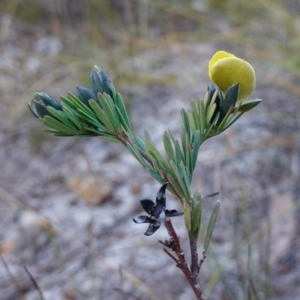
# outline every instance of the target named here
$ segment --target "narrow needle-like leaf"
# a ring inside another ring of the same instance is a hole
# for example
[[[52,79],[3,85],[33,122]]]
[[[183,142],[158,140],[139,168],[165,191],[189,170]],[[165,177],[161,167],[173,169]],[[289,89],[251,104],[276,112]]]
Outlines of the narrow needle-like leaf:
[[[220,203],[218,200],[214,207],[209,221],[206,233],[204,245],[204,252],[206,252],[209,246],[211,239],[214,228],[219,211],[220,207]]]

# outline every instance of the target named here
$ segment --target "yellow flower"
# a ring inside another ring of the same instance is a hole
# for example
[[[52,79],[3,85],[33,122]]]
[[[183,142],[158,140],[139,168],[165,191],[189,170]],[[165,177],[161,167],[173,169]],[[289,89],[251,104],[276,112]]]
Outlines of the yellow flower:
[[[223,93],[226,93],[229,88],[233,85],[239,83],[239,92],[237,100],[241,100],[246,98],[251,95],[255,88],[255,72],[252,66],[247,62],[231,54],[224,51],[218,51],[212,58],[209,63],[209,76],[212,81],[216,84]]]

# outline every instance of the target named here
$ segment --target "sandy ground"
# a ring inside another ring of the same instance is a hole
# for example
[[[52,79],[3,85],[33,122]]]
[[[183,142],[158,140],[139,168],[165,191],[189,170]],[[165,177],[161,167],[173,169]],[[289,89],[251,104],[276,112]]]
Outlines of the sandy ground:
[[[146,226],[134,224],[131,219],[142,212],[139,201],[144,198],[154,198],[159,186],[120,145],[108,143],[98,138],[55,138],[41,132],[42,127],[27,111],[26,104],[36,86],[46,77],[57,71],[59,79],[51,84],[55,95],[63,94],[75,88],[88,73],[78,76],[76,67],[72,72],[61,69],[48,57],[61,54],[64,48],[60,40],[51,36],[37,36],[31,33],[20,41],[15,39],[22,31],[20,26],[12,27],[14,38],[9,38],[2,45],[0,56],[1,88],[0,119],[0,252],[28,300],[40,299],[23,267],[25,265],[37,281],[46,299],[194,299],[185,278],[165,253],[158,241],[168,237],[164,227],[151,237],[143,236]],[[214,234],[212,247],[202,270],[201,282],[209,299],[236,299],[245,299],[246,290],[252,286],[260,299],[265,299],[263,293],[269,289],[268,299],[297,299],[299,292],[299,223],[299,127],[299,95],[276,81],[278,74],[258,61],[253,61],[259,81],[253,97],[264,99],[260,105],[241,119],[229,130],[220,136],[206,142],[201,150],[193,184],[194,189],[199,188],[203,195],[217,191],[221,194],[204,202],[203,221],[205,226],[214,203],[221,200],[221,210]],[[167,85],[154,82],[141,87],[137,83],[123,89],[132,98],[128,105],[137,136],[143,134],[142,128],[148,129],[156,145],[162,150],[161,136],[166,129],[178,135],[180,128],[180,109],[189,105],[188,100],[203,95],[209,81],[207,77],[207,62],[220,45],[212,42],[174,45],[167,50],[157,49],[140,53],[125,63],[137,68],[137,74],[150,70],[152,77],[173,79],[173,85]],[[0,300],[21,299],[3,263],[0,269]],[[174,223],[185,248],[187,244],[183,218],[175,218]],[[179,202],[168,193],[168,207],[180,210]],[[226,50],[241,53],[241,48],[232,49]],[[90,64],[98,64],[105,67],[105,62],[100,61]],[[52,89],[46,86],[48,92]]]

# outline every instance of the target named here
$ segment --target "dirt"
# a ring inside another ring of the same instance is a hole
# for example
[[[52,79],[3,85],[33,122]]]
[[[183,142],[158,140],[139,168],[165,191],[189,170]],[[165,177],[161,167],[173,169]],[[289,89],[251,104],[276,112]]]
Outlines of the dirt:
[[[145,198],[154,199],[159,186],[126,151],[121,145],[108,143],[98,138],[63,138],[51,137],[40,130],[44,127],[27,111],[26,105],[34,90],[44,86],[48,92],[53,90],[53,95],[65,94],[88,77],[88,72],[81,75],[77,66],[59,69],[57,61],[53,57],[61,55],[68,50],[60,38],[50,35],[38,36],[31,32],[24,37],[24,30],[13,22],[10,35],[2,44],[0,55],[1,106],[0,111],[0,218],[1,222],[0,241],[0,253],[27,300],[39,299],[33,284],[25,270],[24,265],[36,280],[46,299],[193,299],[193,295],[184,277],[157,241],[167,239],[167,232],[163,227],[151,237],[143,236],[147,225],[136,225],[131,219],[143,212],[138,200]],[[202,270],[201,282],[209,299],[233,299],[231,289],[240,300],[249,288],[263,299],[263,293],[269,290],[268,299],[296,299],[299,294],[299,225],[299,155],[299,95],[268,79],[271,71],[263,68],[258,60],[252,62],[257,72],[257,88],[253,96],[264,100],[259,106],[244,116],[228,132],[206,142],[200,152],[198,165],[193,182],[193,189],[199,188],[204,195],[219,191],[219,195],[203,203],[203,222],[206,227],[211,209],[217,200],[221,200],[221,210],[213,237],[213,243]],[[179,109],[188,107],[189,99],[203,95],[208,84],[207,63],[214,52],[219,49],[214,42],[194,42],[167,48],[158,48],[140,53],[133,58],[128,57],[127,64],[136,70],[135,76],[142,76],[151,71],[153,78],[172,78],[173,84],[152,82],[144,85],[139,82],[131,85],[121,82],[123,93],[131,98],[126,100],[137,135],[143,136],[143,127],[148,129],[155,144],[162,150],[162,133],[168,129],[178,136],[181,124]],[[4,263],[0,268],[0,300],[22,299]],[[174,223],[186,251],[188,246],[183,218],[174,218]],[[180,203],[168,193],[167,207],[181,210]],[[77,191],[79,184],[91,185],[90,189]],[[93,63],[105,66],[105,61],[97,61]],[[2,24],[7,16],[1,15]],[[227,51],[241,51],[233,48]],[[114,83],[118,90],[118,80]]]

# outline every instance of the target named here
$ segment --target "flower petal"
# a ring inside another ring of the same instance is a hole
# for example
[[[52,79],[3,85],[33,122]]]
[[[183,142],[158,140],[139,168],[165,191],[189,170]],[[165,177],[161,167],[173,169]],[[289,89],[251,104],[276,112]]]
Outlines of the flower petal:
[[[174,209],[172,210],[165,210],[166,217],[173,217],[183,215],[183,213],[178,212],[178,211]]]
[[[167,185],[169,184],[167,183],[166,183],[162,185],[157,194],[156,199],[156,204],[159,204],[163,206],[164,208],[166,205],[166,193],[165,193]]]
[[[149,223],[153,220],[149,217],[144,215],[143,215],[133,218],[133,221],[138,224],[143,223]]]
[[[234,55],[224,51],[218,51],[218,53],[217,51],[209,62],[209,74],[211,69],[219,60],[226,58],[233,57],[235,57]]]
[[[147,236],[149,236],[156,232],[159,228],[161,224],[159,221],[154,221],[156,222],[151,223],[148,228],[146,232],[144,234]]]
[[[163,205],[157,204],[159,205],[155,205],[153,211],[151,215],[152,216],[156,219],[165,219],[165,207],[161,206]]]
[[[253,67],[247,62],[231,54],[224,51],[218,51],[209,62],[209,76],[212,81],[221,89],[223,93],[226,93],[229,88],[233,85],[239,83],[239,90],[238,101],[248,97],[254,91],[255,85],[255,73]]]
[[[140,201],[143,208],[148,214],[152,214],[151,213],[155,204],[152,200],[146,199]]]

